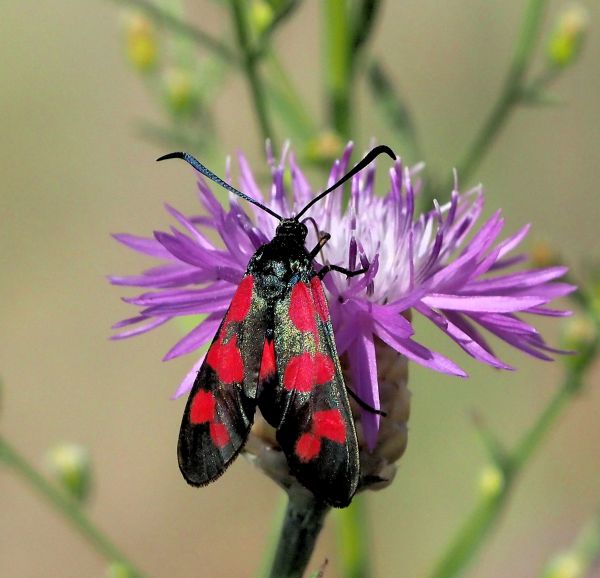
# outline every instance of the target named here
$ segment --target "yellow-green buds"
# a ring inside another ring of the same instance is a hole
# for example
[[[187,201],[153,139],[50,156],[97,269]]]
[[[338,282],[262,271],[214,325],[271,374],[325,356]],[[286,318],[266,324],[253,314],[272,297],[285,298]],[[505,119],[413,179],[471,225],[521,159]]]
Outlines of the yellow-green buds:
[[[549,568],[544,574],[544,578],[582,578],[585,569],[579,556],[572,553],[565,553],[557,556],[550,564]]]
[[[562,339],[562,344],[564,348],[574,353],[564,359],[565,361],[572,370],[576,371],[586,366],[589,358],[592,354],[598,337],[597,333],[597,329],[592,319],[589,315],[577,315],[568,320]]]
[[[185,69],[177,67],[166,70],[163,79],[164,96],[168,107],[174,114],[178,115],[191,113],[196,110],[199,103],[199,94],[198,87],[191,72]]]
[[[590,570],[595,567],[600,549],[600,515],[597,513],[579,532],[572,544],[565,550],[552,557],[541,574],[541,578],[581,578],[590,575]]]
[[[589,16],[588,12],[584,6],[578,3],[573,3],[564,8],[559,15],[555,27],[554,31],[550,38],[547,51],[549,60],[552,66],[559,67],[566,67],[573,63],[579,54],[586,36],[589,20]]]
[[[125,15],[125,32],[126,50],[128,59],[135,68],[143,73],[154,69],[157,63],[157,55],[158,51],[156,33],[155,29],[151,21],[141,13],[133,12]]]
[[[89,455],[85,448],[76,444],[64,443],[53,447],[48,451],[46,456],[48,465],[54,477],[67,492],[79,502],[84,502],[89,497],[91,482],[91,469]]]
[[[489,499],[494,498],[500,494],[505,484],[505,477],[500,468],[493,464],[489,464],[483,468],[479,476],[479,481],[478,485],[480,494],[485,498]]]
[[[255,0],[250,4],[249,19],[253,31],[257,33],[260,36],[267,30],[273,21],[274,13],[272,6],[264,0]]]
[[[328,165],[340,156],[344,148],[345,144],[339,135],[330,131],[325,131],[308,143],[305,153],[308,160],[316,164],[321,164]]]

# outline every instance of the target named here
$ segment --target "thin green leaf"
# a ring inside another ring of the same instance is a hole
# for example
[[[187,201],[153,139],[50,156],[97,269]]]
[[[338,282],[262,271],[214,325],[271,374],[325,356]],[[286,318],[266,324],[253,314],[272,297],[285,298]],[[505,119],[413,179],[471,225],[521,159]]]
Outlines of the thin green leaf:
[[[330,127],[339,135],[345,139],[349,139],[353,137],[352,90],[352,60],[353,56],[351,48],[351,27],[347,2],[343,0],[323,0],[322,5],[323,17],[322,38],[324,50],[324,56],[323,60],[324,68],[327,109]]]
[[[372,33],[379,9],[382,3],[381,0],[361,0],[352,20],[352,35],[351,44],[353,52],[355,53],[362,49]]]

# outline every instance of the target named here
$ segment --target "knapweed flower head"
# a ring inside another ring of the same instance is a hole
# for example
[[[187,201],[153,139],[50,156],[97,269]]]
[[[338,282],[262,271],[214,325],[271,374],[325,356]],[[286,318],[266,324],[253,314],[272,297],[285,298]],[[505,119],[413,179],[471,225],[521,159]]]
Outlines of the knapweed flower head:
[[[566,273],[564,266],[516,270],[526,258],[515,251],[528,233],[528,225],[510,236],[502,237],[504,222],[499,211],[482,222],[484,196],[480,187],[461,194],[456,183],[447,204],[435,204],[428,212],[417,214],[415,200],[418,190],[418,168],[405,168],[398,160],[385,176],[386,195],[375,194],[376,168],[372,165],[350,180],[350,202],[344,207],[341,190],[331,194],[307,211],[309,232],[307,248],[315,247],[323,230],[332,235],[315,260],[315,269],[331,263],[351,270],[366,268],[367,273],[350,278],[333,273],[324,278],[338,352],[341,356],[352,388],[365,403],[377,409],[381,408],[380,374],[381,346],[434,371],[464,377],[467,373],[454,361],[430,348],[415,332],[411,317],[424,316],[472,358],[498,369],[513,369],[495,354],[484,333],[488,333],[531,356],[548,361],[555,352],[529,322],[530,316],[563,316],[569,313],[548,307],[550,302],[575,290],[573,286],[556,280]],[[234,195],[230,197],[228,210],[216,199],[204,178],[198,178],[199,215],[186,216],[167,204],[167,210],[179,225],[168,232],[157,231],[150,238],[124,234],[114,235],[119,242],[161,263],[136,276],[110,277],[112,284],[145,288],[142,294],[124,300],[140,309],[137,315],[116,324],[116,339],[139,335],[179,317],[200,314],[206,317],[166,353],[165,360],[193,352],[212,341],[252,255],[273,237],[278,223],[272,216],[249,203],[249,215]],[[264,193],[243,155],[239,155],[239,189],[285,218],[294,216],[316,195],[293,155],[286,147],[278,161],[268,149],[271,183]],[[363,409],[361,419],[362,434],[368,449],[376,446],[381,416]],[[329,186],[346,172],[353,147],[351,143],[330,171]],[[180,385],[174,397],[190,391],[204,357],[199,359]]]

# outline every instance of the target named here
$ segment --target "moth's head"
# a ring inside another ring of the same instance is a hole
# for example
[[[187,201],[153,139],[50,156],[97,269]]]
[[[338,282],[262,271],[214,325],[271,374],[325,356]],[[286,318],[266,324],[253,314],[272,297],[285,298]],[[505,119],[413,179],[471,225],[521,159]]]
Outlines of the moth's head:
[[[303,242],[305,241],[308,233],[308,230],[305,224],[292,218],[284,218],[277,227],[276,232],[276,236],[293,237],[302,241]]]

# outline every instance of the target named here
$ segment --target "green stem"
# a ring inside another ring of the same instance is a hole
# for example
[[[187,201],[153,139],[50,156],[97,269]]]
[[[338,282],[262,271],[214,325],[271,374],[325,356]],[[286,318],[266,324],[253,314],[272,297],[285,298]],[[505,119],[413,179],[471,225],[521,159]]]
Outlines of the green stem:
[[[498,515],[506,501],[508,493],[506,484],[504,489],[496,495],[482,497],[480,501],[461,528],[431,574],[429,578],[446,578],[460,576],[479,551],[488,536],[498,521]]]
[[[530,0],[526,8],[524,18],[511,65],[498,100],[458,166],[458,173],[461,179],[467,181],[479,165],[504,125],[508,117],[520,100],[526,74],[529,68],[540,31],[543,16],[548,0]]]
[[[351,34],[349,18],[346,0],[323,0],[324,18],[324,34],[326,94],[329,120],[332,126],[339,135],[345,139],[351,138],[352,134],[351,109]]]
[[[514,481],[519,475],[533,454],[539,447],[558,418],[563,412],[580,385],[568,377],[530,429],[525,434],[511,455],[506,456],[498,466],[503,476],[503,484],[497,493],[482,495],[479,502],[443,555],[429,578],[451,578],[461,575],[478,553],[498,521],[510,494]]]
[[[554,425],[559,417],[564,411],[573,397],[583,386],[583,382],[580,375],[574,375],[569,371],[562,385],[552,398],[531,428],[526,433],[521,439],[508,462],[508,466],[510,473],[513,477],[522,470],[536,450],[540,445]]]
[[[247,8],[246,3],[242,0],[231,0],[232,14],[236,32],[238,46],[243,56],[243,65],[246,77],[249,85],[258,122],[261,133],[261,147],[267,139],[271,139],[273,149],[277,148],[269,118],[267,111],[265,91],[258,70],[258,55],[251,45],[251,41],[246,12]]]
[[[361,0],[352,21],[352,38],[351,45],[353,65],[356,63],[356,53],[362,49],[369,39],[374,27],[375,21],[382,4],[381,0]]]
[[[10,467],[40,495],[55,507],[64,517],[68,519],[97,552],[111,562],[120,562],[128,568],[132,576],[143,578],[144,574],[133,565],[105,534],[101,532],[73,500],[51,484],[8,443],[4,438],[0,435],[0,460]]]
[[[366,503],[365,496],[356,496],[349,507],[336,512],[341,571],[341,575],[345,578],[369,578],[372,574],[369,554],[370,550]]]
[[[240,66],[241,63],[234,53],[227,45],[201,30],[189,24],[157,6],[147,0],[113,0],[117,3],[134,7],[139,9],[149,15],[152,19],[178,33],[187,36],[203,47],[208,49],[227,63]]]
[[[313,494],[301,488],[292,487],[288,492],[289,499],[271,572],[269,578],[302,578],[306,569],[324,521],[326,515],[330,508],[323,503],[315,500]]]
[[[532,456],[542,443],[574,397],[583,387],[583,376],[593,361],[600,345],[599,335],[589,347],[582,362],[575,364],[570,360],[566,360],[567,369],[563,382],[532,426],[523,436],[512,452],[502,453],[496,458],[495,465],[503,477],[501,485],[496,492],[483,493],[475,509],[465,522],[431,574],[429,578],[453,578],[462,574],[480,551],[491,531],[498,522],[506,504],[515,481],[530,461]],[[596,319],[597,329],[600,329],[600,324]]]

